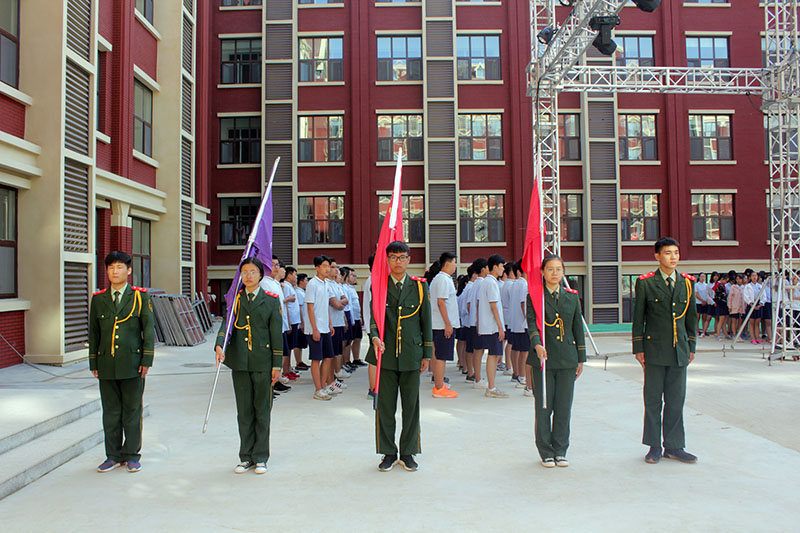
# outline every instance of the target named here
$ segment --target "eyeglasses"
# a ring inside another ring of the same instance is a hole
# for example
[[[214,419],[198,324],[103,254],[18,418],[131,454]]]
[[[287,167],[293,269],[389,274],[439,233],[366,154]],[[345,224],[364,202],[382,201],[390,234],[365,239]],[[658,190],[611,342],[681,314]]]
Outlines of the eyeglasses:
[[[394,255],[390,255],[387,257],[389,262],[403,262],[408,260],[410,256],[406,255],[399,255],[401,256]]]

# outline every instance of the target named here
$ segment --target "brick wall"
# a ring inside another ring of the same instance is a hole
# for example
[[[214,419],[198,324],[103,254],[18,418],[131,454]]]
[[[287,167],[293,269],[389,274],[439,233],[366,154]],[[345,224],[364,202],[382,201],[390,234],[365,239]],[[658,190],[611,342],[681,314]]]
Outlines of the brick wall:
[[[25,128],[25,106],[22,104],[4,95],[0,94],[0,131],[8,133],[17,137],[24,138]]]
[[[14,311],[10,312],[0,313],[0,334],[21,354],[25,354],[24,311]],[[0,368],[3,368],[22,363],[22,359],[12,350],[4,340],[0,339]]]

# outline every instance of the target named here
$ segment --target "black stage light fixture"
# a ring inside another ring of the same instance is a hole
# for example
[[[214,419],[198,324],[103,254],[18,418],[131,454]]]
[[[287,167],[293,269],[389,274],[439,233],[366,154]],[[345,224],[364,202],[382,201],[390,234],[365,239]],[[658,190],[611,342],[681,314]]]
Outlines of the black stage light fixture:
[[[660,6],[661,0],[633,0],[634,4],[641,10],[647,12],[652,12]]]
[[[540,43],[544,45],[548,45],[551,41],[556,32],[555,28],[548,26],[541,30],[537,35],[537,39]]]
[[[614,27],[620,24],[620,17],[615,15],[601,16],[592,17],[589,22],[590,28],[599,32],[592,44],[603,54],[609,56],[613,54],[617,47],[617,45],[611,37],[611,33]]]

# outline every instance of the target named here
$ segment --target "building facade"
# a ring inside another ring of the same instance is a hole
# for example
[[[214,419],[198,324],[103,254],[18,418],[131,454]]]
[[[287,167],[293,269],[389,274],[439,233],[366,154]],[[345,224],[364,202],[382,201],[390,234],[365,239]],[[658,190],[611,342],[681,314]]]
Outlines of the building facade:
[[[194,177],[195,22],[193,1],[113,0],[0,0],[0,199],[0,332],[9,344],[0,339],[0,366],[19,363],[18,351],[34,362],[63,364],[87,358],[88,306],[92,291],[108,285],[102,258],[111,250],[123,250],[134,255],[132,284],[188,294],[205,285],[205,268],[197,272],[198,256],[205,257],[205,228],[209,211],[195,200],[195,190],[206,190]]]

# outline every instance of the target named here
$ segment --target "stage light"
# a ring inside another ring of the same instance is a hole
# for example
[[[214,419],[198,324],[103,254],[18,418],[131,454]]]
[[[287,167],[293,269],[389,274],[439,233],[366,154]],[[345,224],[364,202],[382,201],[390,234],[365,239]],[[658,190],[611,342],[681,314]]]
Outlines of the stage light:
[[[620,18],[614,14],[610,16],[597,16],[590,19],[589,25],[591,29],[599,32],[592,44],[603,54],[609,56],[613,54],[617,47],[617,45],[611,37],[611,33],[614,27],[620,24]]]
[[[555,28],[548,26],[541,30],[537,35],[537,39],[540,43],[544,45],[548,45],[551,41],[556,32]]]
[[[661,0],[633,0],[634,4],[641,10],[648,12],[652,12],[660,6]]]

